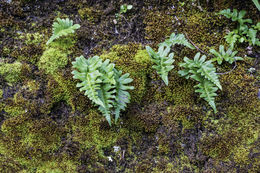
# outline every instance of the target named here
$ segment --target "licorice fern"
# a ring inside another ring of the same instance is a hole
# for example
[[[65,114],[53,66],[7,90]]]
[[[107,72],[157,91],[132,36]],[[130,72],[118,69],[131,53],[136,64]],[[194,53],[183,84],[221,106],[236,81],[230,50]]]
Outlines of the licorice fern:
[[[100,107],[98,108],[106,118],[110,126],[111,124],[111,112],[113,111],[115,115],[115,123],[118,120],[121,110],[125,110],[126,104],[130,102],[130,94],[126,91],[134,87],[126,85],[133,81],[131,80],[128,73],[121,76],[122,71],[117,71],[114,64],[109,62],[109,60],[105,60],[104,62],[97,56],[91,57],[93,58],[86,59],[82,56],[81,56],[76,58],[76,60],[72,64],[75,69],[72,73],[74,79],[78,79],[82,82],[77,83],[77,87],[80,87],[80,91],[85,91],[85,95],[97,105]]]
[[[75,30],[80,28],[80,25],[78,24],[74,24],[73,26],[73,21],[68,19],[69,18],[63,19],[57,18],[57,21],[59,22],[54,22],[52,26],[53,28],[53,33],[50,39],[48,40],[46,44],[48,45],[49,44],[56,39],[62,36],[67,36],[67,35],[75,32]]]
[[[214,93],[216,92],[218,88],[222,90],[222,88],[218,79],[218,75],[216,74],[216,70],[211,61],[206,61],[206,57],[204,54],[201,58],[199,53],[197,53],[194,58],[194,60],[192,60],[186,57],[183,58],[185,62],[180,64],[180,67],[184,67],[184,70],[180,70],[178,73],[183,77],[187,79],[191,78],[199,82],[199,84],[193,87],[198,88],[194,91],[200,93],[200,97],[207,101],[213,109],[215,113],[216,112],[217,112],[214,100],[214,97],[218,94]]]
[[[151,59],[156,65],[153,65],[152,68],[156,69],[157,72],[161,77],[166,85],[168,85],[168,75],[169,71],[173,69],[175,67],[172,65],[175,60],[173,59],[174,53],[170,53],[169,55],[170,49],[171,48],[164,45],[161,45],[159,48],[157,53],[155,52],[154,51],[151,47],[147,46],[146,45],[146,49]]]

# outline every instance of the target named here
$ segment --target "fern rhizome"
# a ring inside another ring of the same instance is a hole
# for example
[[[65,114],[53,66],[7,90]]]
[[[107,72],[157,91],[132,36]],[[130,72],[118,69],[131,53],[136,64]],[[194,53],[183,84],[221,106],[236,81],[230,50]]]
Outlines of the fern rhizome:
[[[77,84],[77,87],[80,87],[80,91],[85,91],[85,95],[97,105],[99,106],[99,109],[106,118],[106,119],[111,127],[111,113],[115,114],[115,123],[118,120],[121,110],[125,110],[126,104],[130,102],[130,95],[127,90],[131,90],[135,87],[127,85],[132,82],[132,79],[130,78],[128,73],[122,75],[122,71],[115,70],[115,64],[109,62],[109,60],[105,60],[104,62],[97,56],[92,57],[88,59],[86,59],[82,56],[76,58],[75,62],[72,62],[73,66],[76,70],[72,72],[74,79],[79,79],[81,82]]]
[[[48,45],[49,44],[56,39],[60,38],[60,37],[69,35],[70,34],[75,32],[75,30],[80,28],[80,25],[78,24],[74,24],[73,26],[73,21],[68,19],[69,18],[63,19],[57,18],[57,21],[59,22],[54,22],[52,26],[53,28],[53,33],[49,40],[48,40],[46,44]]]
[[[186,57],[183,58],[185,62],[180,64],[180,67],[184,67],[184,70],[180,70],[178,73],[183,77],[187,79],[191,78],[200,83],[194,86],[197,89],[194,91],[200,93],[200,97],[206,100],[213,109],[216,114],[217,110],[215,104],[215,98],[213,97],[217,96],[216,92],[218,88],[222,90],[222,88],[218,78],[218,75],[216,73],[216,69],[210,60],[206,62],[206,57],[204,54],[201,58],[199,53],[197,53],[194,58],[194,60],[192,60]]]

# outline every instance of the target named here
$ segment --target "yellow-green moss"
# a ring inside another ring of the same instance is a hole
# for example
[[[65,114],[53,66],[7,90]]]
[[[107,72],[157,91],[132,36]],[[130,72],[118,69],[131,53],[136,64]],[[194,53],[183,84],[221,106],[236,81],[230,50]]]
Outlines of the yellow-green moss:
[[[144,24],[146,25],[145,30],[145,38],[149,40],[153,40],[157,44],[165,39],[165,37],[170,35],[173,32],[174,28],[175,21],[173,15],[174,15],[174,11],[172,10],[161,11],[157,11],[151,10],[152,11],[147,11],[144,20]]]
[[[83,117],[78,116],[78,117],[72,118],[74,119],[70,121],[74,123],[69,128],[72,130],[73,134],[73,141],[78,142],[79,142],[81,146],[85,149],[88,149],[94,147],[99,153],[104,158],[103,149],[108,147],[112,147],[112,145],[115,145],[116,141],[126,134],[125,129],[121,128],[116,131],[115,131],[110,127],[109,126],[104,117],[96,111],[90,110],[88,114]]]
[[[22,67],[22,64],[20,62],[16,61],[16,62],[10,64],[8,63],[0,63],[0,73],[8,83],[12,84],[18,82],[20,80],[20,76]]]
[[[64,67],[66,66],[68,62],[68,58],[66,53],[65,53],[59,49],[51,48],[50,48],[45,51],[44,52],[39,61],[39,65],[38,63],[39,69],[44,69],[46,73],[53,74],[59,70],[59,69]]]
[[[10,118],[4,121],[1,127],[1,132],[2,130],[0,141],[0,154],[13,158],[15,160],[20,164],[28,168],[34,168],[40,165],[42,161],[46,160],[46,161],[50,159],[54,152],[61,144],[61,137],[63,133],[63,128],[58,126],[54,121],[49,118],[46,118],[38,120],[33,120],[32,118],[25,115],[21,115],[13,118]]]
[[[72,161],[63,159],[55,160],[54,160],[43,162],[42,165],[36,168],[36,173],[63,173],[67,172],[72,173],[76,173],[77,171],[77,167],[78,165]]]
[[[151,63],[149,60],[149,56],[146,52],[142,47],[141,45],[137,44],[131,44],[131,43],[127,45],[116,45],[111,48],[109,52],[105,51],[100,57],[104,60],[106,59],[110,59],[112,63],[116,64],[115,68],[116,68],[123,71],[123,73],[130,73],[130,76],[133,80],[134,81],[130,84],[136,88],[130,92],[131,96],[131,101],[134,102],[139,102],[140,104],[142,97],[146,94],[147,84],[147,77],[151,71]]]
[[[85,20],[85,19],[89,21],[95,23],[93,22],[97,22],[99,17],[100,17],[100,11],[98,10],[93,9],[95,8],[90,7],[88,8],[87,6],[86,8],[82,8],[78,10],[79,16],[80,14],[81,19]]]
[[[4,90],[0,89],[0,99],[2,99],[3,95],[3,91]]]

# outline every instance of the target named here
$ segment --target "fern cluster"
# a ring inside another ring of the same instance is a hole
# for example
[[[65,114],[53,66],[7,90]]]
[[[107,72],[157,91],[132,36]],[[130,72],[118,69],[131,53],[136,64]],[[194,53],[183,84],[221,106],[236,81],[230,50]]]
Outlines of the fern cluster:
[[[80,25],[78,24],[74,24],[73,26],[73,21],[68,19],[69,18],[63,19],[57,18],[57,21],[59,22],[54,22],[52,26],[53,28],[53,33],[49,40],[48,40],[46,44],[48,45],[49,44],[54,41],[54,40],[59,38],[63,36],[67,36],[67,35],[75,32],[75,30],[80,28]]]
[[[85,95],[97,105],[99,106],[99,109],[106,118],[106,119],[111,127],[111,116],[112,108],[115,115],[115,123],[118,120],[121,110],[125,110],[126,104],[130,102],[130,94],[126,91],[135,88],[127,85],[133,81],[129,77],[129,73],[122,75],[122,71],[117,71],[115,68],[115,64],[109,62],[109,60],[105,60],[104,62],[97,56],[91,57],[93,58],[86,59],[82,56],[76,58],[76,59],[72,64],[75,69],[72,73],[74,79],[78,79],[82,82],[77,83],[77,87],[80,87],[80,91],[85,91]]]
[[[218,64],[222,64],[223,60],[230,63],[231,65],[234,61],[243,60],[243,58],[242,57],[234,56],[239,52],[235,51],[231,51],[233,50],[230,48],[226,51],[225,52],[224,47],[225,46],[221,45],[219,47],[219,52],[218,52],[214,49],[210,49],[210,53],[211,53],[216,57],[210,60],[215,61],[219,62],[218,63]]]
[[[213,109],[216,114],[217,110],[215,104],[215,98],[213,97],[217,96],[216,92],[218,88],[222,90],[222,88],[218,78],[218,75],[216,74],[216,70],[214,66],[210,60],[206,62],[206,57],[204,54],[201,58],[199,53],[197,53],[192,61],[190,58],[184,57],[185,62],[180,64],[181,67],[184,67],[184,70],[180,70],[178,73],[183,77],[187,79],[191,78],[200,83],[194,86],[197,89],[194,91],[200,93],[200,97],[206,100]]]
[[[194,48],[188,41],[183,34],[179,34],[175,35],[175,33],[172,33],[169,39],[166,40],[158,45],[159,47],[158,52],[155,52],[150,46],[146,46],[146,49],[151,59],[156,65],[153,65],[152,68],[154,68],[161,77],[165,84],[168,85],[168,73],[174,68],[173,63],[175,60],[173,59],[174,55],[174,53],[170,53],[171,47],[172,46],[173,46],[176,44],[180,44],[188,47],[192,49],[194,49]]]
[[[252,20],[250,19],[244,19],[245,14],[246,16],[246,12],[247,11],[243,10],[239,12],[235,8],[232,13],[230,9],[221,10],[219,14],[223,15],[228,18],[235,22],[235,21],[239,23],[238,28],[228,33],[229,34],[225,36],[226,41],[230,44],[231,48],[233,49],[236,42],[238,41],[241,43],[245,42],[249,42],[251,46],[252,45],[260,45],[260,42],[258,38],[257,37],[257,31],[259,31],[260,30],[259,27],[260,23],[258,21],[257,25],[252,25],[251,28],[246,24],[252,24]]]

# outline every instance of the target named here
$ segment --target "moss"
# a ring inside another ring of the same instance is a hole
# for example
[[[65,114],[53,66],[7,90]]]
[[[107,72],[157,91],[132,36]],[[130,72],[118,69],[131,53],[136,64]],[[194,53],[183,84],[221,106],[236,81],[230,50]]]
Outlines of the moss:
[[[62,51],[58,49],[52,48],[50,48],[45,51],[44,52],[39,61],[39,65],[38,63],[39,69],[44,69],[46,73],[53,74],[59,70],[61,68],[65,67],[67,65],[68,61],[68,59],[67,54]]]
[[[90,110],[88,114],[86,116],[82,117],[78,117],[72,118],[75,120],[70,120],[70,122],[74,122],[70,127],[73,133],[73,141],[78,142],[79,142],[82,147],[82,148],[87,149],[94,147],[99,153],[101,157],[105,157],[103,151],[104,153],[103,149],[112,147],[112,145],[114,145],[118,139],[125,135],[125,129],[120,129],[116,132],[112,129],[111,129],[103,116],[95,111],[91,110]]]
[[[4,90],[0,89],[0,99],[4,98],[3,97],[3,91]]]
[[[142,98],[146,94],[147,84],[147,78],[149,74],[151,71],[151,66],[150,68],[151,62],[147,59],[149,59],[149,56],[142,47],[142,46],[138,44],[133,44],[131,43],[127,45],[116,45],[111,48],[109,52],[105,51],[100,57],[104,60],[106,59],[110,59],[112,63],[116,64],[115,68],[116,68],[123,71],[123,73],[130,73],[130,77],[134,81],[130,84],[136,88],[130,92],[131,96],[131,101],[140,103]]]
[[[89,21],[94,23],[98,21],[100,16],[100,11],[98,10],[93,9],[95,8],[89,7],[91,8],[87,7],[86,8],[82,8],[78,10],[79,16],[80,14],[81,19],[85,20],[85,19]]]
[[[242,146],[238,146],[240,147],[235,148],[234,155],[234,160],[237,164],[241,165],[242,164],[248,164],[250,151],[249,150],[249,149]]]
[[[43,162],[42,165],[36,168],[36,173],[47,173],[45,172],[57,173],[72,172],[70,173],[77,172],[77,164],[72,161],[68,160],[64,160],[66,159],[60,161],[57,159],[58,160],[54,160]]]
[[[149,40],[153,40],[154,42],[158,44],[160,42],[165,39],[165,37],[170,35],[173,31],[174,28],[172,27],[175,23],[175,21],[172,14],[175,12],[172,10],[159,11],[149,10],[148,12],[147,10],[144,20],[144,24],[146,25],[145,30],[145,38]]]
[[[75,97],[75,93],[77,93],[77,91],[76,84],[70,80],[67,80],[61,73],[57,73],[51,77],[49,77],[49,80],[47,85],[47,89],[48,99],[52,104],[55,103],[59,102],[63,100],[67,102],[67,104],[71,106],[73,111],[74,109],[75,111],[75,106],[83,106],[80,104],[74,102],[77,102],[77,98]],[[69,78],[72,78],[70,75]]]
[[[4,78],[8,83],[12,84],[18,82],[20,79],[20,77],[22,66],[23,65],[19,62],[17,61],[11,64],[7,63],[0,63],[0,74],[4,76]]]
[[[18,172],[22,170],[22,166],[16,161],[15,161],[11,158],[1,155],[0,156],[0,172]]]
[[[49,118],[45,118],[40,120],[34,120],[26,115],[22,115],[12,118],[10,118],[4,121],[1,127],[1,131],[2,131],[1,135],[0,146],[0,154],[10,157],[17,161],[20,164],[28,168],[32,168],[36,167],[40,165],[42,161],[46,160],[46,161],[50,159],[54,152],[58,149],[61,144],[61,137],[63,133],[63,128],[58,126],[54,121]]]

